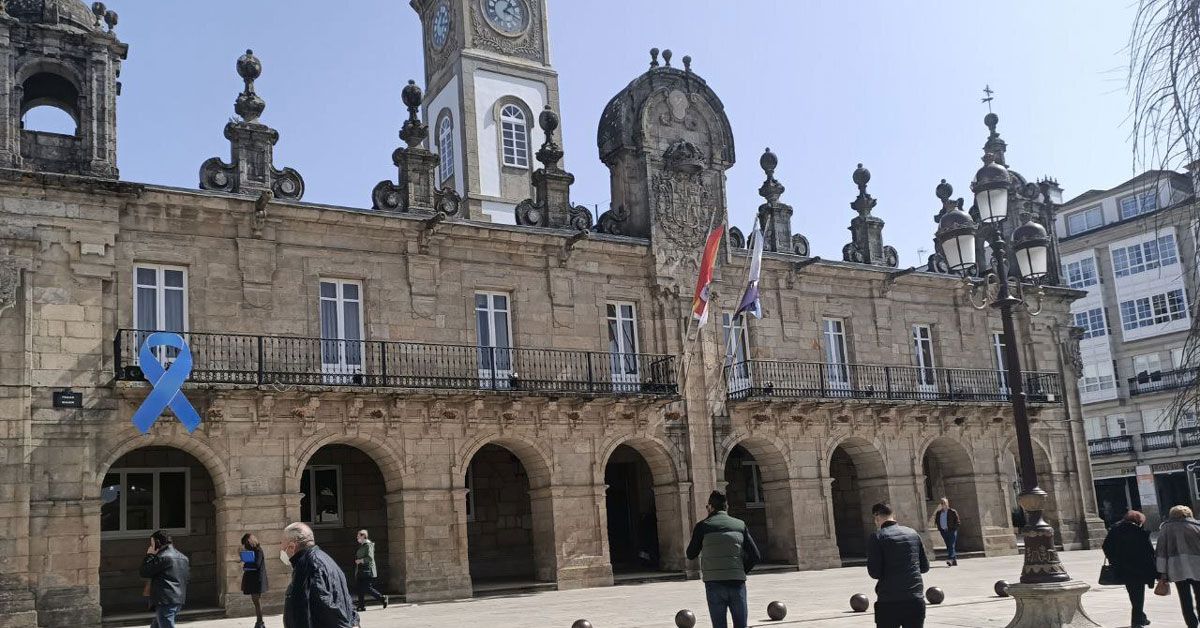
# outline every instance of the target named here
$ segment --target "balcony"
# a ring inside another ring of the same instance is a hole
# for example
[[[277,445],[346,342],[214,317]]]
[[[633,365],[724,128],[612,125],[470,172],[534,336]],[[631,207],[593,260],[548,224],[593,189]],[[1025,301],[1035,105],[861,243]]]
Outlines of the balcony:
[[[1179,443],[1180,447],[1200,446],[1200,427],[1186,427],[1179,430]]]
[[[417,389],[481,390],[547,394],[672,396],[678,394],[674,356],[662,355],[475,346],[226,334],[184,333],[194,362],[188,381],[195,383],[263,385],[342,386]],[[150,332],[121,329],[114,340],[116,380],[143,381],[138,348]],[[155,349],[159,361],[170,362],[175,350],[164,347]]]
[[[988,369],[925,368],[902,366],[857,365],[750,360],[725,367],[730,400],[767,397],[794,398],[871,399],[911,401],[1010,402],[1012,397],[1005,373]],[[1023,372],[1024,385],[1028,401],[1032,403],[1062,403],[1061,380],[1056,372]]]
[[[1165,449],[1171,449],[1176,448],[1175,433],[1172,429],[1165,431],[1149,432],[1141,434],[1142,446],[1142,451],[1151,451]]]
[[[1127,435],[1090,440],[1088,442],[1089,452],[1093,457],[1127,454],[1132,453],[1134,449],[1132,437]]]
[[[1190,386],[1196,383],[1200,368],[1185,368],[1171,371],[1148,373],[1144,373],[1128,380],[1129,384],[1130,395],[1133,396],[1158,392]]]

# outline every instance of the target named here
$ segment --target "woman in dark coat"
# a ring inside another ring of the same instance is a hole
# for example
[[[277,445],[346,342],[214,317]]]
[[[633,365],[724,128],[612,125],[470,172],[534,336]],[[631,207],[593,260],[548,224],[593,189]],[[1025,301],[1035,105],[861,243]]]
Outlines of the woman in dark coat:
[[[1144,514],[1134,510],[1129,510],[1125,517],[1111,528],[1103,544],[1103,552],[1112,566],[1119,581],[1125,585],[1132,606],[1131,627],[1147,626],[1150,622],[1144,612],[1144,601],[1147,588],[1153,588],[1157,575],[1154,549],[1151,542],[1149,532],[1144,529],[1146,518]]]
[[[264,555],[260,543],[253,534],[245,534],[241,541],[243,549],[240,554],[243,565],[243,574],[241,587],[243,594],[250,595],[255,608],[257,620],[254,628],[265,628],[260,602],[260,595],[267,591],[267,575]]]

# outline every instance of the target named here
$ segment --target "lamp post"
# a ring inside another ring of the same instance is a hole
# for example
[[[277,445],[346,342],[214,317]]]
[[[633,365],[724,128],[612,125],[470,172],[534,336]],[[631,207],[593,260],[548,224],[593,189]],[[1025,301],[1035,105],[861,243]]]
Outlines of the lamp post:
[[[972,304],[977,309],[994,308],[1000,312],[1004,338],[1007,384],[1012,404],[1020,466],[1022,491],[1017,500],[1026,514],[1024,562],[1019,584],[1010,586],[1010,592],[1017,602],[1017,615],[1008,627],[1071,627],[1098,626],[1081,610],[1080,597],[1089,587],[1086,583],[1072,580],[1059,559],[1054,544],[1054,528],[1042,517],[1049,496],[1038,484],[1023,380],[1013,318],[1014,309],[1022,305],[1034,315],[1039,314],[1042,291],[1038,283],[1047,275],[1049,238],[1045,229],[1030,218],[1012,232],[1011,243],[1006,239],[1004,226],[1009,214],[1010,190],[1028,197],[1014,186],[1008,170],[989,153],[984,156],[984,166],[977,172],[971,188],[975,196],[974,217],[960,208],[946,211],[939,220],[936,241],[951,271],[961,273]],[[983,237],[990,249],[990,259],[976,260],[976,236]],[[1027,284],[1039,302],[1037,306],[1031,306],[1026,296]],[[1018,271],[1015,276],[1010,270],[1014,258]]]

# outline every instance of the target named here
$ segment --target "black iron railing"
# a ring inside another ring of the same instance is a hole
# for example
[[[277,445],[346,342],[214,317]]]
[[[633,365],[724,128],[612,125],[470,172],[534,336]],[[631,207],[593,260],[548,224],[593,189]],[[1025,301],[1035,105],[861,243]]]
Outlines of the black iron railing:
[[[1150,451],[1164,449],[1170,449],[1176,447],[1175,432],[1171,430],[1164,431],[1150,432],[1141,434],[1142,446],[1142,451]]]
[[[189,382],[208,383],[388,387],[392,388],[497,390],[552,393],[673,395],[678,392],[674,356],[664,355],[390,342],[228,334],[184,333],[193,361]],[[114,341],[115,369],[118,380],[142,380],[143,376],[139,362],[139,348],[150,332],[120,329]],[[156,359],[170,362],[172,349],[160,348]]]
[[[1179,430],[1180,447],[1200,446],[1200,427],[1186,427]]]
[[[756,397],[874,399],[899,400],[1004,402],[1011,400],[1011,390],[1005,373],[989,369],[967,369],[787,362],[783,361],[751,360],[728,365],[725,370],[729,399],[734,400]],[[1028,400],[1033,403],[1062,403],[1061,380],[1056,372],[1023,372],[1024,386]]]
[[[1200,372],[1199,368],[1185,368],[1165,372],[1145,373],[1128,379],[1130,395],[1133,396],[1180,388],[1194,385]]]
[[[1088,440],[1089,453],[1093,456],[1101,456],[1125,454],[1133,451],[1133,441],[1130,435]]]

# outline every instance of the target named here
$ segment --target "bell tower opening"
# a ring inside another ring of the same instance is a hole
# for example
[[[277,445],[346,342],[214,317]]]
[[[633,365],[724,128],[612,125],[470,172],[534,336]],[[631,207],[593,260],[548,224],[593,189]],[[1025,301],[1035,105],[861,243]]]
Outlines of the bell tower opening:
[[[40,72],[31,76],[22,83],[22,100],[21,104],[22,128],[26,132],[46,133],[74,137],[78,135],[79,113],[79,90],[71,81],[60,75],[49,72]]]

